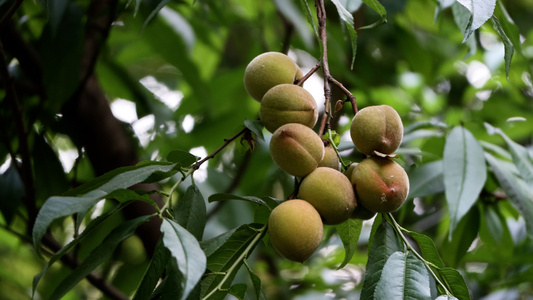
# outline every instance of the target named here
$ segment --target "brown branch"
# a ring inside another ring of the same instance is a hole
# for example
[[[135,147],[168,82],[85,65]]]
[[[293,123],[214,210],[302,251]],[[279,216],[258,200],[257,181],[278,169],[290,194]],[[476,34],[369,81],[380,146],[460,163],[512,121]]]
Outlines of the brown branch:
[[[297,80],[293,83],[299,86],[302,86],[306,80],[310,78],[321,66],[321,61],[319,60],[315,66],[306,74],[301,78]]]
[[[240,131],[236,134],[228,139],[224,139],[224,143],[218,148],[210,154],[192,165],[191,169],[195,170],[199,169],[199,168],[202,164],[208,160],[213,158],[228,145],[233,141],[243,134],[248,131],[250,131],[251,130],[245,127]]]
[[[329,128],[329,124],[331,117],[330,109],[331,97],[332,94],[330,84],[328,78],[331,77],[328,63],[327,44],[326,19],[326,11],[324,3],[324,0],[315,0],[315,4],[317,9],[318,27],[319,35],[322,45],[322,54],[321,63],[324,76],[324,86],[325,106],[321,121],[319,130],[318,135],[322,136],[327,128]]]
[[[343,84],[331,76],[329,76],[328,79],[330,81],[342,90],[345,95],[347,96],[348,100],[351,104],[354,115],[356,115],[358,111],[356,99],[354,95],[347,89],[345,88]]]

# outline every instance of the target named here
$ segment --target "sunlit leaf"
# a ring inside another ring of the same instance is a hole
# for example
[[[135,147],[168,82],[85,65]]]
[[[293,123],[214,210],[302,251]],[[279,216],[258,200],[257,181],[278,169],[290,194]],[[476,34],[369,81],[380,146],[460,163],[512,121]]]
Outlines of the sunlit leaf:
[[[170,162],[177,163],[181,165],[183,167],[187,167],[194,163],[198,158],[194,155],[186,151],[181,150],[177,149],[179,150],[174,150],[170,152],[167,156],[167,160]]]
[[[385,8],[379,1],[375,0],[364,0],[362,1],[380,15],[381,19],[380,22],[369,26],[365,26],[365,28],[368,28],[387,22],[387,13]]]
[[[451,238],[452,234],[458,223],[470,209],[476,201],[485,183],[487,177],[486,166],[483,155],[483,150],[475,138],[470,131],[463,127],[458,126],[454,128],[448,136],[446,141],[443,160],[445,192],[450,214],[450,228],[449,237]]]
[[[166,248],[170,251],[171,255],[176,261],[180,272],[183,277],[180,283],[182,287],[183,291],[180,299],[187,299],[187,298],[204,273],[206,266],[206,257],[195,237],[180,225],[169,219],[164,219],[164,220],[161,226],[161,231],[163,234],[163,242]]]
[[[416,241],[420,248],[421,252],[423,258],[437,267],[444,267],[444,264],[434,243],[431,238],[423,234],[415,232],[408,231],[409,235]]]
[[[464,34],[464,38],[463,42],[467,40],[472,33],[483,25],[487,21],[493,16],[494,10],[496,6],[496,0],[456,0],[469,10],[472,16],[472,20],[466,30]]]

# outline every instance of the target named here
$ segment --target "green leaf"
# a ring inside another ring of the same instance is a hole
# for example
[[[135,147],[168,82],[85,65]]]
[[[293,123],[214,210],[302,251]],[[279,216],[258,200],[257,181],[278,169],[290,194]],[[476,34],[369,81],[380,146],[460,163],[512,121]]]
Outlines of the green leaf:
[[[304,0],[300,0],[300,5],[301,3],[302,10],[306,12],[305,14],[307,19],[309,23],[312,27],[316,36],[318,40],[319,38],[318,30],[317,28],[317,24],[315,21],[314,16],[310,9],[308,1]]]
[[[441,247],[442,251],[441,254],[442,258],[446,265],[454,267],[458,265],[478,235],[479,224],[480,220],[478,209],[471,209],[458,224],[452,236],[451,241],[448,239],[444,239]]]
[[[518,211],[523,216],[526,223],[526,227],[528,236],[533,237],[533,200],[533,194],[524,180],[517,176],[517,171],[515,167],[501,160],[497,159],[489,153],[485,153],[485,157],[498,181],[503,189],[510,202]]]
[[[100,190],[93,190],[93,191],[81,197],[52,197],[47,200],[40,210],[35,221],[33,232],[33,242],[38,254],[41,255],[41,240],[51,222],[55,219],[71,215],[75,213],[86,212],[89,208],[93,206],[104,197],[105,197],[106,193]]]
[[[434,243],[432,239],[426,235],[411,231],[407,231],[410,236],[416,241],[420,248],[421,252],[423,258],[429,262],[440,268],[445,266]]]
[[[186,299],[189,295],[195,286],[200,280],[206,268],[206,257],[195,237],[180,225],[169,219],[164,219],[161,225],[161,231],[163,234],[163,243],[170,252],[172,256],[176,261],[180,272],[183,277],[181,283],[183,292],[180,299]]]
[[[355,29],[354,24],[353,16],[342,4],[339,0],[332,0],[333,4],[336,6],[339,16],[344,22],[349,33],[351,42],[352,50],[352,55],[351,68],[352,70],[355,59],[357,51],[357,33]]]
[[[380,15],[381,19],[381,23],[378,24],[386,23],[387,21],[387,14],[386,10],[382,4],[377,0],[364,0],[362,1]],[[369,26],[365,26],[365,28],[370,28]]]
[[[496,0],[486,0],[482,1],[472,0],[456,0],[471,12],[472,17],[471,21],[469,25],[466,29],[464,34],[464,38],[463,42],[467,40],[472,33],[483,25],[487,21],[492,17],[496,6]]]
[[[371,246],[369,249],[368,259],[363,286],[361,293],[361,299],[374,299],[376,287],[381,277],[384,266],[389,257],[394,253],[398,251],[403,252],[404,250],[404,246],[401,240],[397,236],[393,228],[389,223],[384,221],[378,226],[373,238]]]
[[[225,232],[211,239],[203,241],[200,242],[200,245],[206,256],[209,257],[223,245],[224,245],[229,238],[233,235],[238,228],[233,229]]]
[[[263,122],[260,120],[250,120],[246,119],[244,122],[244,125],[249,129],[260,139],[264,141],[263,129],[264,127]]]
[[[348,220],[336,226],[337,232],[344,246],[345,252],[345,257],[342,263],[337,269],[341,269],[350,261],[357,249],[358,240],[362,229],[362,220],[358,219],[348,219]]]
[[[139,33],[139,34],[143,32],[145,28],[148,24],[159,12],[163,7],[171,1],[172,0],[162,0],[157,3],[155,1],[151,2],[155,4],[155,7],[150,7],[151,11],[147,17],[146,18]],[[138,7],[137,6],[135,10],[136,12],[138,11]],[[140,1],[142,0],[138,0],[138,3],[142,2]]]
[[[109,172],[77,188],[66,193],[66,195],[73,195],[86,194],[80,197],[66,196],[55,196],[48,199],[41,208],[37,216],[33,230],[33,240],[37,253],[41,255],[40,247],[42,238],[51,222],[56,219],[77,213],[84,214],[99,201],[115,191],[127,188],[135,184],[143,182],[155,173],[161,172],[164,173],[172,172],[176,164],[152,162],[147,162],[135,166],[119,168]]]
[[[409,251],[405,253],[399,251],[393,253],[387,260],[383,268],[381,277],[376,286],[374,295],[374,299],[415,299],[419,300],[426,299],[431,299],[431,290],[429,273],[423,262],[418,259],[413,253]]]
[[[450,214],[450,226],[449,237],[451,238],[452,234],[458,223],[470,209],[476,201],[485,183],[487,177],[486,164],[483,157],[483,150],[480,145],[470,131],[463,127],[457,126],[451,132],[448,136],[446,141],[443,160],[445,192]]]
[[[411,199],[417,197],[422,197],[437,194],[443,192],[445,189],[444,185],[443,164],[442,160],[438,160],[440,161],[435,161],[425,164],[420,167],[411,169],[408,173],[409,183],[410,188],[408,198]]]
[[[237,298],[237,299],[242,300],[243,300],[246,292],[247,286],[246,284],[242,283],[240,284],[236,284],[231,286],[229,292],[229,293]]]
[[[149,300],[151,297],[154,290],[165,269],[168,264],[170,256],[170,253],[163,243],[160,239],[155,248],[154,253],[150,261],[148,268],[145,273],[134,297],[133,296],[133,300]]]
[[[46,273],[50,266],[58,260],[77,245],[81,243],[91,233],[98,229],[98,226],[103,223],[109,218],[126,206],[127,204],[123,203],[115,207],[111,210],[99,216],[95,219],[91,221],[83,231],[83,232],[76,237],[70,242],[64,246],[58,251],[53,255],[50,258],[45,264],[41,272],[34,276],[32,289],[33,293],[36,291],[36,288],[42,276]]]
[[[210,203],[220,201],[235,200],[239,200],[246,201],[269,207],[271,209],[272,209],[283,201],[279,200],[269,197],[265,197],[261,198],[253,196],[240,196],[227,193],[217,193],[209,196],[208,201]]]
[[[246,266],[252,282],[255,291],[255,295],[257,300],[262,300],[266,299],[264,292],[262,287],[261,280],[258,275],[256,275],[250,267],[246,260],[244,262]]]
[[[207,220],[206,205],[203,197],[196,185],[190,185],[183,196],[179,199],[176,210],[176,220],[180,225],[191,233],[197,240],[201,241]]]
[[[107,193],[120,189],[128,188],[138,183],[145,183],[156,182],[148,179],[154,174],[165,174],[166,177],[169,177],[176,173],[175,168],[179,166],[175,163],[150,161],[146,161],[133,166],[121,167],[108,172],[80,186],[65,193],[64,196],[75,196],[82,195],[97,189]]]
[[[266,232],[264,224],[249,224],[240,226],[231,236],[225,243],[209,256],[207,262],[207,268],[211,273],[206,274],[201,284],[202,288],[201,297],[209,296],[209,299],[223,299],[227,293],[232,281],[247,255],[251,252]]]
[[[154,200],[150,197],[148,193],[145,193],[145,191],[139,190],[139,191],[128,189],[118,189],[106,195],[106,198],[110,199],[114,199],[119,202],[121,203],[125,202],[132,201],[132,200],[145,202],[155,207],[158,207]]]
[[[183,167],[187,167],[191,165],[197,161],[198,157],[186,151],[181,150],[177,149],[172,151],[168,153],[167,157],[167,161],[180,164]]]
[[[446,267],[444,268],[439,268],[438,271],[439,275],[441,275],[446,285],[454,296],[458,299],[463,300],[470,300],[470,295],[467,286],[464,279],[458,271],[452,268]]]
[[[22,203],[22,198],[25,192],[23,183],[18,172],[13,164],[0,176],[0,199],[4,200],[0,201],[0,211],[5,219],[8,226],[11,222],[19,207]],[[6,201],[3,199],[9,199],[9,201]]]
[[[101,264],[110,258],[114,250],[120,242],[134,234],[136,228],[149,220],[153,216],[143,216],[124,222],[112,231],[97,248],[95,248],[87,258],[63,280],[48,299],[60,299],[76,285],[80,281],[84,278]]]
[[[499,128],[492,127],[490,124],[486,123],[485,126],[490,134],[494,134],[495,133],[499,135],[504,139],[507,144],[511,154],[512,159],[518,170],[521,176],[526,182],[529,186],[533,186],[533,164],[530,157],[527,149],[523,146],[517,143],[512,140]]]
[[[505,65],[506,77],[508,81],[509,79],[509,75],[513,54],[514,56],[514,46],[512,42],[507,35],[501,24],[497,18],[496,16],[492,16],[491,21],[493,25],[493,27],[500,36],[503,42],[504,46],[504,55]]]

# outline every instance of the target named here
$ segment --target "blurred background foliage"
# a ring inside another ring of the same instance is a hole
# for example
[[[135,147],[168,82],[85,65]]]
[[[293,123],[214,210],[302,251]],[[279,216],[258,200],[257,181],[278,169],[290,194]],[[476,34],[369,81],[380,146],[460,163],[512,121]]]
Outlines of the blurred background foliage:
[[[316,64],[321,52],[316,37],[298,1],[231,0],[215,1],[110,1],[114,18],[108,31],[94,38],[91,28],[99,16],[90,13],[97,1],[0,1],[3,66],[13,81],[2,80],[0,112],[2,142],[0,146],[0,299],[22,299],[30,297],[32,278],[43,266],[32,247],[29,233],[36,210],[48,196],[59,195],[114,167],[145,160],[165,160],[169,152],[177,148],[204,157],[243,128],[243,121],[257,119],[260,104],[247,95],[242,82],[245,67],[252,58],[265,51],[287,51],[306,73]],[[493,149],[506,148],[505,140],[486,131],[485,122],[500,129],[532,154],[533,121],[533,86],[531,77],[533,53],[533,2],[529,0],[501,1],[520,34],[521,46],[516,48],[507,80],[505,71],[504,45],[489,21],[466,42],[452,12],[458,4],[436,13],[438,1],[410,0],[383,0],[388,22],[374,28],[358,30],[357,55],[351,70],[352,49],[345,26],[337,16],[335,5],[328,1],[328,54],[331,73],[356,96],[359,108],[380,104],[392,105],[401,115],[407,132],[399,152],[402,165],[409,171],[442,160],[446,134],[456,125],[462,125]],[[403,227],[432,236],[446,264],[461,271],[475,299],[531,299],[533,295],[533,241],[525,235],[524,220],[503,197],[498,198],[496,179],[490,176],[479,201],[459,224],[451,242],[447,238],[449,217],[442,186],[432,186],[433,193],[410,199],[396,214]],[[249,262],[262,280],[268,299],[321,299],[331,297],[357,300],[365,268],[371,220],[364,223],[357,253],[346,268],[335,270],[345,257],[342,243],[330,226],[323,247],[304,265],[281,259],[270,246],[260,245]],[[220,192],[285,199],[292,193],[294,181],[271,161],[268,151],[269,134],[265,131],[265,140],[255,140],[253,152],[247,142],[237,140],[195,173],[195,181],[205,197]],[[127,295],[133,294],[150,259],[150,251],[143,248],[147,241],[136,235],[123,242],[110,261],[97,270],[100,276]],[[254,220],[256,205],[232,201],[208,204],[209,219],[204,236],[205,240]],[[347,133],[353,113],[349,104],[334,116],[335,130],[342,135],[341,149],[345,161],[358,161],[363,157],[355,151]],[[359,1],[343,0],[344,6],[353,13],[356,28],[377,22],[380,16]],[[36,295],[44,300],[67,273],[67,265],[56,263],[43,278]],[[108,114],[94,102],[88,102],[96,114],[72,113],[71,108],[84,93],[103,94],[113,114]],[[64,299],[100,299],[100,291],[84,280]],[[63,244],[75,233],[69,218],[54,223],[53,235]],[[105,232],[97,232],[77,248],[76,255],[81,259],[103,239]],[[303,84],[323,104],[321,71]],[[110,230],[122,221],[121,216],[114,216],[102,230]],[[86,218],[87,222],[110,207],[106,203]],[[105,137],[116,130],[123,132],[126,140]],[[111,162],[91,151],[88,147],[98,148]],[[17,103],[7,100],[10,92],[16,93]],[[343,98],[341,91],[333,90],[334,100]],[[247,273],[235,279],[248,283]],[[28,177],[33,177],[33,189],[28,189]],[[24,175],[24,165],[30,166],[31,174]],[[107,125],[92,136],[94,127]],[[167,190],[172,182],[161,182]],[[161,3],[166,5],[154,15]],[[18,2],[17,11],[9,11]]]

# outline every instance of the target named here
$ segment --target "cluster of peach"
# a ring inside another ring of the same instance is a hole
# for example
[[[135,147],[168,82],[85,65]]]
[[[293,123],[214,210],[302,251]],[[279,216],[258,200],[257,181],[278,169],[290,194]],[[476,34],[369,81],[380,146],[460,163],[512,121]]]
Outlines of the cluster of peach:
[[[244,85],[250,96],[261,103],[259,115],[266,129],[272,132],[269,148],[272,159],[280,168],[297,178],[299,183],[298,192],[295,199],[284,201],[273,210],[269,218],[268,229],[271,243],[282,256],[293,261],[303,262],[317,250],[322,240],[324,224],[333,225],[341,224],[350,218],[370,219],[376,213],[393,211],[402,205],[407,196],[409,185],[407,175],[401,166],[389,158],[398,147],[403,137],[403,126],[399,115],[392,107],[383,105],[367,107],[359,111],[352,121],[350,131],[355,147],[368,156],[359,163],[352,163],[343,173],[337,151],[331,146],[326,146],[321,137],[312,129],[318,120],[318,109],[314,97],[302,87],[293,83],[303,76],[299,67],[291,58],[284,54],[275,52],[267,52],[258,56],[251,61],[245,70]]]

